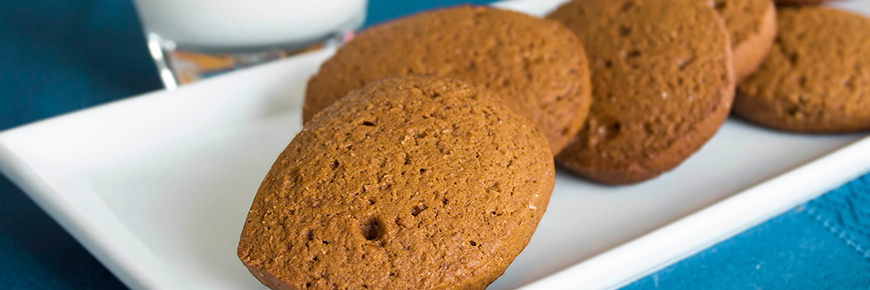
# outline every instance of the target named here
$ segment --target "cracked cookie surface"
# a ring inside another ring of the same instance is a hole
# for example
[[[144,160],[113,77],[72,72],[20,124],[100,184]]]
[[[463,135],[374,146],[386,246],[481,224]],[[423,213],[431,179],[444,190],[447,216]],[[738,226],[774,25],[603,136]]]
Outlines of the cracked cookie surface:
[[[734,91],[734,82],[730,43],[725,27],[713,8],[699,0],[579,0],[564,4],[547,17],[563,23],[577,34],[585,45],[592,75],[593,101],[586,124],[567,147],[556,156],[557,162],[572,172],[597,182],[612,184],[630,184],[650,179],[677,166],[696,151],[714,135],[729,113]]]
[[[770,54],[759,70],[738,86],[738,94],[734,104],[734,114],[753,123],[779,130],[812,133],[840,133],[870,130],[870,52],[870,19],[850,12],[818,6],[787,6],[778,9],[778,24],[780,30]]]
[[[460,6],[424,12],[374,26],[365,30],[337,51],[335,55],[323,63],[319,71],[308,83],[303,109],[303,121],[307,122],[313,115],[354,89],[384,78],[412,74],[427,74],[458,79],[473,85],[487,87],[502,97],[506,106],[536,123],[547,137],[553,152],[558,153],[582,126],[591,103],[588,65],[583,46],[578,38],[568,29],[556,22],[516,12],[487,7]]]
[[[756,70],[765,59],[773,43],[776,33],[776,10],[772,0],[703,0],[709,1],[723,19],[730,38],[733,56],[735,76],[738,81],[743,79]]]
[[[449,79],[418,76],[385,79],[355,91],[313,117],[280,155],[261,185],[248,215],[238,248],[238,255],[255,277],[268,286],[277,289],[483,289],[498,277],[527,244],[547,206],[554,183],[553,159],[546,140],[533,123],[507,109],[492,91]]]

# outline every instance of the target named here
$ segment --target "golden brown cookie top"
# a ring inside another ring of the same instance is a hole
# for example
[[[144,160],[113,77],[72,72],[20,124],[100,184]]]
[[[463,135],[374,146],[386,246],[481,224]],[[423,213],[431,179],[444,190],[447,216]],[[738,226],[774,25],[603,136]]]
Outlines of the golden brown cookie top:
[[[757,103],[750,107],[735,111],[743,117],[764,125],[779,129],[804,132],[845,132],[870,129],[870,19],[850,12],[818,6],[787,6],[778,9],[778,23],[780,30],[770,54],[759,70],[738,86],[741,94],[737,101]]]
[[[746,77],[756,70],[769,52],[776,34],[776,23],[775,6],[771,0],[703,0],[716,9],[719,14],[723,19],[730,36],[735,76],[738,82]]]
[[[262,183],[248,216],[238,250],[239,257],[264,284],[283,289],[304,288],[379,289],[483,289],[500,275],[528,242],[547,206],[554,181],[553,160],[545,138],[531,122],[507,109],[491,91],[449,79],[413,76],[382,80],[355,91],[316,115],[283,151]]]
[[[388,77],[412,74],[428,74],[454,78],[491,89],[505,99],[505,104],[518,113],[534,121],[548,138],[552,151],[558,152],[582,126],[590,103],[589,73],[582,44],[570,31],[558,23],[511,11],[485,7],[460,6],[424,12],[375,26],[360,33],[323,64],[319,72],[309,81],[303,111],[303,120],[307,121],[316,113],[351,91],[371,82]]]
[[[714,134],[730,109],[734,85],[729,41],[724,26],[714,10],[705,3],[695,0],[583,0],[566,3],[547,17],[563,23],[577,34],[585,45],[592,75],[593,103],[585,126],[570,144],[556,158],[567,168],[596,181],[608,183],[632,183],[648,179],[676,166],[696,150]]]
[[[760,33],[763,28],[765,16],[775,9],[770,0],[701,0],[706,1],[715,8],[724,21],[729,34],[732,46],[735,46],[746,41],[751,37]]]

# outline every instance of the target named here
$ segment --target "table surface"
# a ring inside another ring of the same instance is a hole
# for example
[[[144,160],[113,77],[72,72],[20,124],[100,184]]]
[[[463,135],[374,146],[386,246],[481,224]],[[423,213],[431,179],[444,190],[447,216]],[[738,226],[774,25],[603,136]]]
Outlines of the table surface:
[[[159,89],[161,85],[147,52],[139,24],[130,1],[90,0],[0,0],[0,130],[107,102]],[[870,287],[870,180],[870,174],[826,195],[625,287],[629,289],[665,288],[670,289],[866,289]],[[126,289],[119,281],[5,177],[0,176],[0,289]],[[404,1],[396,0],[370,0],[367,25],[429,8],[464,3],[484,4],[493,1],[429,0]]]

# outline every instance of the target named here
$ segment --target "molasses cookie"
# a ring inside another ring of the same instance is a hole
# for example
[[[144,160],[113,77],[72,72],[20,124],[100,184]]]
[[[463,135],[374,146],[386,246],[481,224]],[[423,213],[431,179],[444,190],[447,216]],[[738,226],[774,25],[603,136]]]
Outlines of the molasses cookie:
[[[509,108],[535,122],[549,139],[551,150],[555,153],[561,150],[574,134],[581,128],[590,104],[590,91],[588,67],[582,44],[572,32],[559,23],[516,12],[486,7],[459,6],[420,13],[366,29],[335,53],[309,81],[303,108],[303,120],[307,122],[313,115],[353,90],[383,78],[412,74],[427,74],[449,77],[465,81],[473,85],[489,88],[502,97]]]
[[[714,0],[713,4],[719,15],[723,18],[730,37],[734,63],[735,76],[738,81],[743,79],[757,69],[769,52],[776,34],[776,10],[772,0]]]
[[[411,76],[382,80],[355,91],[314,116],[281,154],[261,184],[247,218],[238,248],[238,256],[258,280],[275,289],[483,289],[501,275],[527,244],[547,206],[554,183],[553,159],[545,137],[532,122],[501,105],[501,100],[491,91],[449,79]]]
[[[818,6],[789,6],[778,9],[778,24],[780,30],[771,53],[759,70],[744,81],[739,87],[733,110],[736,115],[753,123],[779,130],[813,133],[838,133],[870,130],[870,19],[850,12]]]
[[[694,0],[579,0],[564,4],[547,17],[563,23],[577,34],[585,46],[592,76],[593,102],[586,124],[567,147],[555,157],[568,170],[597,182],[612,184],[624,184],[640,182],[654,177],[677,166],[696,151],[715,134],[729,113],[734,91],[734,79],[729,38],[723,22],[706,2]]]

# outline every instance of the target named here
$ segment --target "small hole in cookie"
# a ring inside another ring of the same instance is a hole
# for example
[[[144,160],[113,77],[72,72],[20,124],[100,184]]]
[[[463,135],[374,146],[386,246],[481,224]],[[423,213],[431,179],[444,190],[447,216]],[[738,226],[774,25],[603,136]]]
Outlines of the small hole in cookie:
[[[789,59],[789,60],[792,65],[796,65],[798,63],[799,59],[799,55],[796,53],[791,53],[788,55]]]
[[[598,128],[598,132],[599,136],[603,137],[604,140],[612,140],[619,136],[620,135],[621,125],[620,123],[613,123],[611,124],[602,126]]]
[[[806,76],[805,75],[801,75],[798,80],[798,83],[800,87],[807,87],[807,85],[808,81]]]
[[[314,240],[313,239],[313,232],[311,231],[307,231],[306,233],[306,237],[308,241]]]
[[[716,9],[718,11],[723,11],[727,6],[727,1],[721,0],[717,1],[715,1],[714,5],[714,9]]]
[[[442,203],[445,205],[447,205],[449,201],[447,198],[442,198]]]
[[[612,66],[612,61],[608,60],[604,63],[605,68],[611,68]]]
[[[638,50],[631,50],[625,53],[625,58],[630,59],[638,57],[639,57],[643,54]]]
[[[629,36],[632,32],[632,28],[629,26],[621,25],[618,31],[620,36],[625,37]]]
[[[366,240],[375,240],[379,238],[383,235],[384,230],[379,221],[375,218],[369,218],[365,219],[361,225],[361,231]]]
[[[469,242],[471,246],[477,246],[477,243],[475,241],[471,241]]]
[[[426,138],[428,135],[429,134],[424,131],[425,132],[416,132],[416,131],[412,133],[412,137],[415,138]]]
[[[364,126],[370,126],[368,127],[374,126],[376,125],[372,122],[368,121],[363,121],[361,124]]]
[[[336,170],[339,165],[340,165],[338,161],[336,160],[332,160],[334,161],[329,162],[329,167],[334,170],[335,168]]]
[[[414,207],[411,212],[412,216],[416,217],[421,212],[427,208],[425,205],[421,204],[419,205]]]
[[[421,173],[423,173],[427,170],[422,168],[421,168],[419,171]]]
[[[311,283],[310,282],[306,282],[308,283],[305,283],[305,288],[310,288],[311,287]]]

